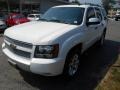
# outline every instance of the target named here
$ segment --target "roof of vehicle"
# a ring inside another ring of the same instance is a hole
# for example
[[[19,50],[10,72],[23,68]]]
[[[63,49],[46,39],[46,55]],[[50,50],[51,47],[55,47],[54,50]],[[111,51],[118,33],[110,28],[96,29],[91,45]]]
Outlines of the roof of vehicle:
[[[81,5],[64,5],[54,6],[57,7],[80,7],[84,8],[93,7],[101,7],[101,6],[89,4],[85,4]]]
[[[86,8],[90,6],[91,5],[60,5],[58,6],[54,6],[57,7],[81,7]]]
[[[42,15],[40,14],[27,14],[30,15]]]

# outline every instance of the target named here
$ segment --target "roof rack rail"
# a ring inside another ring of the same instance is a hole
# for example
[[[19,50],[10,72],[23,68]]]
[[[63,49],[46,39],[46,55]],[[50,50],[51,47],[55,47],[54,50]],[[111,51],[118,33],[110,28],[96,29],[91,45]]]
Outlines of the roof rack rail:
[[[101,5],[90,3],[85,3],[83,4],[88,5],[101,7],[103,6]]]
[[[89,5],[93,6],[104,7],[101,5],[90,3],[81,3],[83,4],[79,3],[81,4],[74,3],[70,3],[73,5]]]

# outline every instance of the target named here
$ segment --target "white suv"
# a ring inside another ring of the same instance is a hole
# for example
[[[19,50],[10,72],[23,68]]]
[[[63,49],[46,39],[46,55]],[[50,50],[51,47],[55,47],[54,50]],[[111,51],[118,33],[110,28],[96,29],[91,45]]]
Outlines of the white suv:
[[[75,75],[78,70],[80,59],[80,55],[97,41],[102,45],[104,41],[106,32],[107,24],[107,23],[102,12],[103,8],[97,6],[85,5],[63,5],[61,6],[56,6],[51,8],[42,16],[41,20],[33,22],[30,22],[16,26],[11,27],[6,30],[4,36],[4,42],[2,46],[2,49],[5,54],[8,58],[8,60],[11,64],[16,66],[24,70],[34,73],[46,76],[53,76],[58,75],[63,73],[64,74],[71,77]]]

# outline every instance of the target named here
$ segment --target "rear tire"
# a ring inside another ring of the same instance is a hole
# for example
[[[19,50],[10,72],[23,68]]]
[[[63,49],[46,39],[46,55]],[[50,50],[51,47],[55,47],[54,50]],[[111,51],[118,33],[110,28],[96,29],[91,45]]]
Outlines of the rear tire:
[[[78,71],[80,60],[80,53],[79,49],[74,50],[70,51],[70,52],[67,57],[66,60],[64,68],[63,75],[64,75],[69,78],[76,76],[76,75]]]

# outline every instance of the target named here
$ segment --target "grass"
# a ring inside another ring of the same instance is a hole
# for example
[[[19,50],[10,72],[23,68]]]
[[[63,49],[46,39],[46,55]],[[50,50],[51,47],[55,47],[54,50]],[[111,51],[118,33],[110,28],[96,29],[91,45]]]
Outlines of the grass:
[[[101,82],[96,88],[95,90],[120,90],[120,54],[117,61],[113,66],[112,66],[108,72],[105,77]]]

